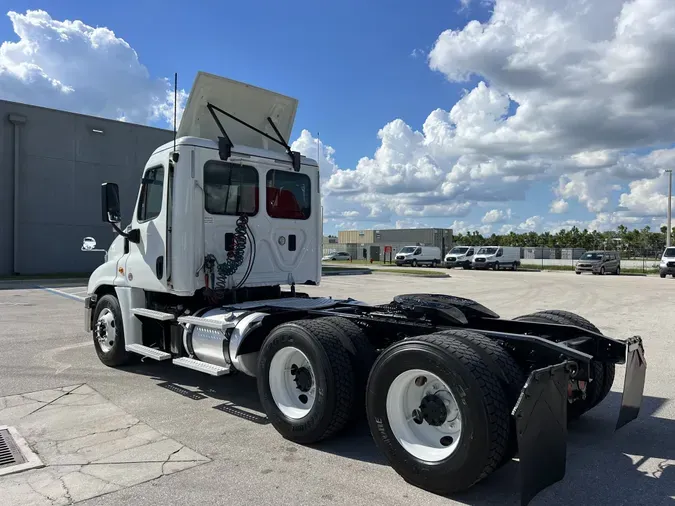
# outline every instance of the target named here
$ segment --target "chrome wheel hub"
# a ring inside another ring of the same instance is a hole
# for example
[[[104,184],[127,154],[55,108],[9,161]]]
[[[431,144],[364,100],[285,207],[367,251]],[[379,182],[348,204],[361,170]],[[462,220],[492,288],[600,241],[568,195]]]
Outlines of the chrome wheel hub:
[[[101,312],[97,320],[95,328],[96,336],[98,342],[101,349],[104,353],[108,353],[112,348],[115,342],[116,338],[115,320],[112,311],[105,307]]]

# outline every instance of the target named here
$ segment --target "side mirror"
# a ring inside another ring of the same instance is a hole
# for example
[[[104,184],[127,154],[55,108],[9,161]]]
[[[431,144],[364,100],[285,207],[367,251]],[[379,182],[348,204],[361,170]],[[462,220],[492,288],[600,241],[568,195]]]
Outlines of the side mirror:
[[[117,224],[121,222],[121,209],[119,195],[119,186],[115,183],[103,183],[101,188],[102,194],[102,221],[113,224]]]

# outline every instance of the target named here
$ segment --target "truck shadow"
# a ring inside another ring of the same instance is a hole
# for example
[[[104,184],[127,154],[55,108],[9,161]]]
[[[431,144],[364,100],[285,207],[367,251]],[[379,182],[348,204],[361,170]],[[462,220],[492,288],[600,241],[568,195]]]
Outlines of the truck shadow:
[[[670,399],[645,396],[639,417],[618,431],[614,431],[621,400],[621,393],[611,392],[601,405],[568,426],[568,435],[566,476],[559,482],[542,491],[530,504],[625,504],[674,505],[675,492],[675,420],[659,417],[658,412]],[[222,402],[212,408],[262,425],[270,425],[259,401],[255,379],[241,374],[231,378],[214,378],[186,369],[162,367],[155,363],[143,363],[126,367],[130,371],[151,377],[161,387],[196,401],[209,398]],[[469,505],[520,505],[518,456],[514,460],[503,466],[467,492],[453,495],[448,498]],[[364,418],[348,427],[340,436],[311,446],[314,450],[367,463],[385,466],[389,465],[373,442]]]

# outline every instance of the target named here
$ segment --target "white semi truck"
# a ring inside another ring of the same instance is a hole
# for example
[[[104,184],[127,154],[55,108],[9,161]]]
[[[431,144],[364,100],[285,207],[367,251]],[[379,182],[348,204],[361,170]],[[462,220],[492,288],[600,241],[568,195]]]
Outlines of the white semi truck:
[[[444,294],[401,294],[385,305],[373,305],[348,298],[310,297],[297,289],[320,284],[322,236],[321,189],[317,162],[290,150],[288,144],[298,103],[294,98],[201,72],[194,82],[175,140],[157,148],[143,167],[136,204],[128,225],[123,229],[118,187],[113,181],[102,184],[102,217],[117,233],[104,261],[89,278],[84,321],[99,359],[107,366],[121,367],[140,356],[214,376],[242,374],[256,377],[261,404],[270,422],[282,436],[300,444],[311,444],[336,435],[353,422],[366,418],[376,443],[396,472],[411,484],[444,495],[469,488],[518,453],[523,503],[565,475],[567,422],[600,404],[612,386],[616,364],[626,364],[624,391],[617,428],[637,417],[641,402],[646,368],[641,337],[622,340],[606,336],[584,318],[565,311],[542,311],[507,320],[477,302]]]

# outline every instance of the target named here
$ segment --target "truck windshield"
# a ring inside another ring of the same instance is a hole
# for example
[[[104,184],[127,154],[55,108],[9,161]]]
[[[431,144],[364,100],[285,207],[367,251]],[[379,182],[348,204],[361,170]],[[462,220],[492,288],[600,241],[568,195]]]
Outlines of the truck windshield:
[[[666,257],[670,258],[671,257],[675,257],[675,247],[669,247],[671,248],[666,248],[666,249],[663,256]]]
[[[415,248],[416,247],[404,247],[398,252],[405,254],[414,252]]]
[[[466,247],[454,247],[450,252],[450,253],[455,254],[465,254],[468,250],[470,248]]]
[[[590,260],[594,261],[603,259],[603,253],[598,253],[590,252],[584,254],[579,258],[582,260]]]
[[[478,252],[478,254],[484,254],[489,255],[496,254],[497,250],[498,249],[493,247],[490,247],[486,248],[480,248]]]

